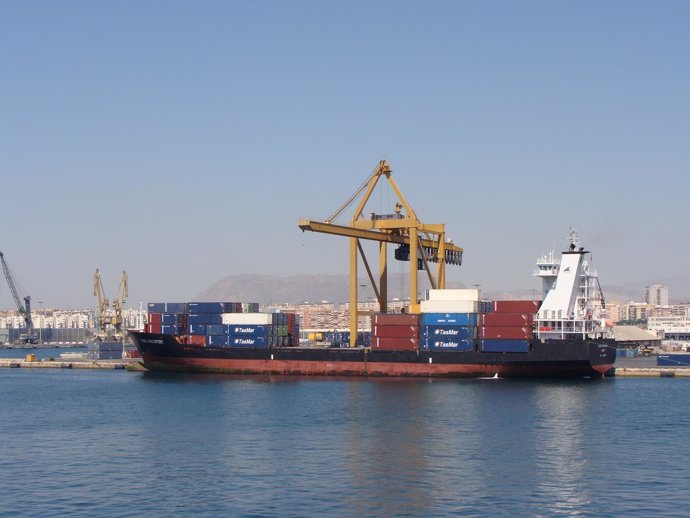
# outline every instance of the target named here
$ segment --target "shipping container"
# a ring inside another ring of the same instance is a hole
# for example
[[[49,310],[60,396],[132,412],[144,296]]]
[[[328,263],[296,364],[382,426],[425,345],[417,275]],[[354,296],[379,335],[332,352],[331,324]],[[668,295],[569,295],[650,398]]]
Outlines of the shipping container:
[[[480,351],[485,352],[528,353],[530,348],[528,340],[495,339],[486,339],[480,341]]]
[[[188,329],[188,334],[191,335],[206,335],[206,328],[207,326],[203,324],[189,324]]]
[[[165,302],[165,313],[169,313],[174,314],[179,313],[183,313],[187,312],[186,309],[186,303],[172,302]]]
[[[493,308],[493,303],[490,301],[486,301],[484,300],[479,302],[478,308],[478,312],[483,314],[490,313],[491,313]]]
[[[161,315],[160,322],[161,324],[166,325],[177,324],[177,314],[171,313],[165,313]]]
[[[414,326],[418,326],[419,322],[419,315],[403,313],[377,313],[372,315],[371,319],[372,325],[391,325]]]
[[[197,324],[223,324],[223,319],[221,314],[205,313],[188,313],[188,325]]]
[[[421,336],[438,338],[473,339],[477,336],[477,326],[420,326],[420,332]]]
[[[206,328],[207,335],[211,336],[214,335],[226,335],[228,330],[227,326],[222,324],[209,324],[211,325],[207,325],[207,330]]]
[[[273,316],[269,313],[224,313],[221,315],[223,324],[232,325],[269,325],[273,324]]]
[[[419,347],[419,338],[396,338],[372,337],[372,348],[376,349],[391,350],[417,350]]]
[[[231,325],[226,327],[226,333],[234,337],[252,336],[257,337],[265,337],[273,335],[272,330],[273,326],[263,325]]]
[[[224,302],[223,305],[223,313],[240,313],[243,311],[241,310],[242,306],[241,303],[233,302]]]
[[[208,335],[206,339],[206,343],[207,347],[212,347],[210,348],[219,347],[227,347],[229,344],[229,339],[228,335],[222,334],[224,335]]]
[[[496,326],[494,327],[479,327],[479,337],[489,339],[527,339],[533,336],[532,327],[504,326]]]
[[[478,313],[422,313],[419,320],[420,326],[448,325],[471,326],[476,326],[478,322]]]
[[[459,300],[461,301],[439,300],[424,300],[420,302],[420,309],[421,313],[477,313],[479,302],[475,301]]]
[[[477,288],[470,288],[468,289],[430,289],[426,291],[426,300],[445,301],[481,301],[481,291]]]
[[[268,347],[269,343],[268,337],[258,337],[247,336],[243,337],[229,337],[229,345],[232,347]]]
[[[160,334],[162,330],[161,325],[162,324],[149,324],[148,327],[149,331],[147,332],[155,334]]]
[[[203,313],[220,314],[224,312],[224,303],[220,302],[189,302],[186,306],[186,312],[191,314],[194,313],[196,314]]]
[[[374,325],[372,331],[372,336],[387,338],[419,338],[419,326],[401,325]]]
[[[162,314],[160,313],[149,313],[148,315],[148,319],[147,319],[149,324],[161,324],[162,322]]]
[[[420,348],[426,350],[442,350],[465,351],[474,351],[475,343],[473,339],[444,338],[445,337],[424,337],[420,343]]]
[[[500,326],[507,326],[530,327],[534,321],[534,315],[530,314],[512,313],[495,313],[483,314],[479,316],[479,325],[487,327]]]
[[[97,351],[93,351],[99,360],[111,360],[122,359],[122,345],[119,350],[112,350],[102,349],[98,346]]]
[[[177,324],[173,324],[171,325],[167,324],[163,324],[159,326],[160,331],[159,332],[163,334],[167,334],[174,335],[178,333],[178,328]]]
[[[536,314],[541,304],[541,301],[535,300],[502,300],[493,302],[492,312],[509,313]]]
[[[166,312],[166,304],[164,303],[148,303],[147,309],[148,313],[158,313],[162,314],[162,313]]]

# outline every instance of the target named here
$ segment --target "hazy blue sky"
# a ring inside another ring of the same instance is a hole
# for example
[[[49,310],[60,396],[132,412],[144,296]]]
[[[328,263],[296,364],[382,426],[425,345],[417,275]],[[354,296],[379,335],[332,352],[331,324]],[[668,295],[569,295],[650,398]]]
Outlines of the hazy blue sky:
[[[347,273],[348,242],[345,238],[300,232],[298,218],[326,219],[360,184],[382,158],[390,161],[396,180],[423,222],[445,222],[448,235],[465,248],[464,266],[450,270],[449,279],[494,289],[540,286],[531,276],[535,258],[553,247],[563,248],[570,225],[577,227],[604,284],[614,285],[687,273],[690,254],[689,212],[690,124],[690,1],[362,1],[4,1],[0,3],[0,168],[2,180],[0,249],[32,298],[49,306],[93,306],[92,274],[99,266],[108,296],[114,296],[123,269],[130,275],[129,305],[156,300],[189,300],[221,277],[234,274]],[[394,201],[391,191],[376,194],[377,212],[389,212]],[[0,285],[0,308],[14,306],[4,279]]]

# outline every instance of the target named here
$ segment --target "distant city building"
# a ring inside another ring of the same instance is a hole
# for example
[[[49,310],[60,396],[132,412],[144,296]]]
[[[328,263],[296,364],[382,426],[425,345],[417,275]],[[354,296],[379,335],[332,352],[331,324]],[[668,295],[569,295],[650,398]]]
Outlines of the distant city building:
[[[651,309],[649,305],[645,303],[631,302],[630,303],[621,305],[620,310],[619,321],[629,321],[627,322],[646,320]]]
[[[616,324],[620,319],[621,321],[620,315],[620,311],[621,307],[620,304],[616,304],[606,303],[607,318]]]
[[[668,287],[660,284],[653,284],[653,285],[645,287],[644,292],[644,303],[654,306],[668,306],[669,304]]]
[[[667,340],[690,341],[690,316],[657,316],[648,318],[647,329],[658,334],[657,335]]]

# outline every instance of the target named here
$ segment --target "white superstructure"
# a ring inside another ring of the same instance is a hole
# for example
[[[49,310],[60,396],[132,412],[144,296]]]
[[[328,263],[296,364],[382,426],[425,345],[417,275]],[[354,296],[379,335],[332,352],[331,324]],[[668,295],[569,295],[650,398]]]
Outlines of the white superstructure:
[[[587,257],[589,253],[580,243],[575,229],[571,228],[570,233],[568,250],[563,252],[560,261],[555,260],[553,252],[549,255],[537,260],[537,270],[534,275],[543,279],[543,301],[538,312],[536,324],[537,337],[541,339],[564,339],[576,337],[587,338],[602,337],[606,332],[605,309],[597,274],[590,266]]]

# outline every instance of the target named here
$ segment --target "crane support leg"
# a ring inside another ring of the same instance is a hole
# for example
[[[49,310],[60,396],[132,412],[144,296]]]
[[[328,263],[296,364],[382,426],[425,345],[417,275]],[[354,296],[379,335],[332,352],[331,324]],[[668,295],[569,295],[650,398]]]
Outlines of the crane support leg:
[[[410,295],[410,312],[414,314],[419,314],[418,287],[418,274],[417,270],[418,260],[418,230],[415,226],[409,229],[410,235],[410,277],[409,281]]]
[[[358,282],[358,269],[357,267],[358,259],[357,255],[359,242],[358,238],[350,237],[350,309],[349,313],[350,326],[350,347],[355,347],[357,338],[358,306],[357,294]]]
[[[379,289],[378,300],[381,313],[387,313],[387,246],[385,242],[379,242]]]

